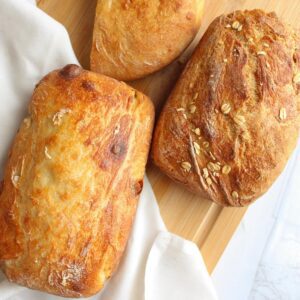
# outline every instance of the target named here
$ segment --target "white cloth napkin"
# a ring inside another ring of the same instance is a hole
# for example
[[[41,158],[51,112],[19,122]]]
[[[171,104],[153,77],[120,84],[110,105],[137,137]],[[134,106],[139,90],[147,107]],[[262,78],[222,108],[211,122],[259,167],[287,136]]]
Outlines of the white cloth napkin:
[[[217,299],[211,280],[206,270],[202,257],[196,245],[172,234],[168,233],[162,221],[150,184],[145,177],[144,189],[141,196],[133,229],[123,258],[117,271],[105,286],[104,290],[90,299],[113,300],[206,300]],[[0,0],[0,177],[2,177],[4,164],[10,144],[26,111],[28,102],[35,85],[43,76],[54,69],[60,68],[69,63],[78,63],[71,46],[68,35],[64,27],[52,19],[36,7],[33,0]],[[9,300],[63,299],[43,293],[27,289],[8,282],[0,272],[0,300]]]

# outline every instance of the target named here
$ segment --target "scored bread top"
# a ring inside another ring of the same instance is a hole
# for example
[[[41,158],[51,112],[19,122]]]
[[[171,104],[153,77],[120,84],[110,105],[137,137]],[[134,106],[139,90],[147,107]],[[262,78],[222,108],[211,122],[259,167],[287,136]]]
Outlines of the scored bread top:
[[[135,213],[138,198],[142,188],[154,117],[154,109],[150,99],[125,84],[104,76],[86,71],[75,65],[68,65],[64,69],[53,71],[40,82],[34,91],[29,109],[30,113],[22,124],[11,149],[0,194],[0,264],[9,280],[28,287],[67,297],[75,297],[88,296],[99,291],[115,269],[124,250]]]
[[[176,58],[190,43],[199,29],[201,16],[203,11],[204,0],[139,0],[101,1],[99,0],[97,4],[91,55],[91,70],[97,72],[107,75],[120,80],[133,80],[147,75],[162,68]]]
[[[155,163],[168,175],[175,180],[182,183],[191,190],[222,205],[243,206],[252,202],[265,192],[279,175],[296,145],[299,131],[300,89],[300,41],[298,32],[281,22],[274,13],[265,13],[259,9],[250,11],[239,11],[218,17],[209,27],[191,58],[161,113],[155,133],[152,154]]]

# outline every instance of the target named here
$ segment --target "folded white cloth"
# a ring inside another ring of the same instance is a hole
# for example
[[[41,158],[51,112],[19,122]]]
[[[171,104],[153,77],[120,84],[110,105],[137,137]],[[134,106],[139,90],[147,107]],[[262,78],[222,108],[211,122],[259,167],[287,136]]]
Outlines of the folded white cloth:
[[[145,177],[144,189],[141,196],[133,229],[123,258],[117,272],[106,285],[103,291],[90,299],[115,300],[178,300],[184,299],[195,300],[204,300],[217,299],[209,276],[200,253],[195,244],[167,232],[160,215],[150,184]],[[10,144],[25,113],[28,102],[35,84],[46,74],[54,69],[60,68],[69,63],[78,63],[71,46],[68,35],[64,27],[52,19],[36,7],[33,0],[0,0],[0,85],[0,177],[2,177],[4,164]],[[8,282],[0,272],[0,300],[9,300],[62,299],[57,297],[40,292],[27,289]]]

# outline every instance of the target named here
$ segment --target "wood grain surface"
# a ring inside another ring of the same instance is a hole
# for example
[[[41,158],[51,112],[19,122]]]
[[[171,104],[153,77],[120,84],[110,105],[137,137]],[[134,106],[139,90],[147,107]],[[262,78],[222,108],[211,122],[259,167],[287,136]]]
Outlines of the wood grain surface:
[[[169,230],[196,243],[200,247],[206,266],[211,273],[247,209],[245,208],[223,208],[190,193],[167,178],[150,162],[147,169],[147,173],[156,196],[162,216]],[[237,10],[259,8],[269,11],[274,11],[284,20],[297,27],[298,20],[300,16],[300,0],[207,0],[202,25],[197,36],[192,44],[177,61],[160,71],[141,80],[128,83],[151,97],[156,106],[158,113],[177,79],[186,61],[194,47],[212,20],[219,15]],[[70,36],[74,50],[82,66],[89,69],[89,55],[91,44],[95,9],[97,0],[39,0],[38,4],[40,8],[65,26]]]

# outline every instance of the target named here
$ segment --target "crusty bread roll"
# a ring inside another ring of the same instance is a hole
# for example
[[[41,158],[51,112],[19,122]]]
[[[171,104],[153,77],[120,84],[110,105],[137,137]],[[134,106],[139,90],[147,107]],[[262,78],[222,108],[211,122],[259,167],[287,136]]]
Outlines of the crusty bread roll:
[[[143,186],[143,179],[150,141],[154,115],[153,105],[148,98],[125,84],[101,75],[86,71],[75,65],[69,65],[62,69],[52,72],[41,81],[34,92],[30,106],[30,114],[23,122],[17,135],[10,153],[1,190],[0,201],[0,262],[3,270],[10,281],[32,288],[67,297],[79,297],[92,295],[101,289],[106,279],[110,277],[117,266],[125,247],[135,213],[138,198]]]
[[[172,1],[146,0],[123,0],[117,1],[103,0],[99,0],[97,5],[90,63],[92,71],[98,72],[120,80],[132,80],[142,77],[160,69],[176,58],[190,43],[199,29],[203,8],[204,0],[176,0]]]
[[[191,190],[222,205],[231,206],[246,206],[265,193],[284,168],[296,144],[299,132],[300,88],[300,40],[297,32],[280,21],[274,13],[267,14],[260,10],[252,11],[239,11],[219,17],[211,24],[191,58],[161,113],[155,133],[152,154],[154,161],[168,176],[181,183]]]

